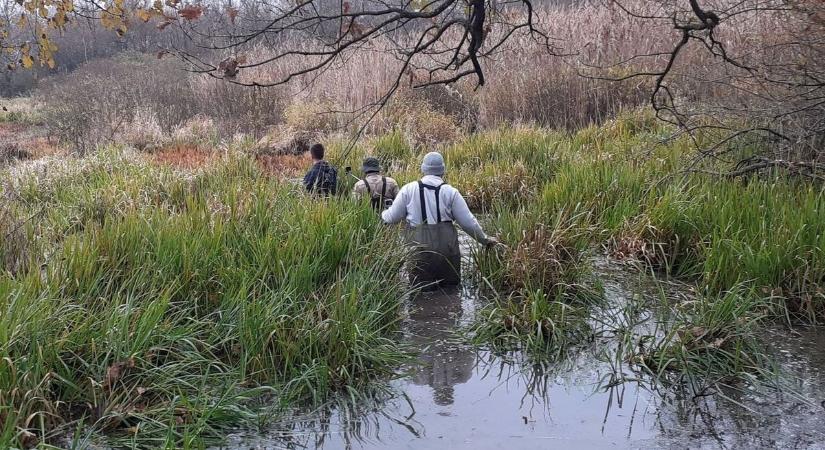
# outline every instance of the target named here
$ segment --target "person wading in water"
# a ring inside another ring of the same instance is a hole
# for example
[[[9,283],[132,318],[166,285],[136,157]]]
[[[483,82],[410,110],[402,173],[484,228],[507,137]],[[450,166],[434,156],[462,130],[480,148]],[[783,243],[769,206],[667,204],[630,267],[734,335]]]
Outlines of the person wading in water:
[[[381,211],[390,206],[400,190],[396,181],[392,178],[381,175],[379,160],[373,157],[366,157],[363,162],[362,170],[364,174],[364,179],[357,182],[353,189],[353,193],[356,198],[369,197],[373,209]]]
[[[470,210],[465,200],[458,190],[444,182],[445,165],[442,155],[436,152],[429,152],[424,158],[421,167],[424,176],[418,181],[403,186],[391,207],[382,213],[382,220],[387,224],[394,224],[406,219],[408,225],[407,240],[415,249],[409,267],[410,280],[413,285],[444,286],[453,286],[460,284],[460,266],[461,258],[457,231],[453,223],[457,223],[468,235],[487,247],[498,245],[497,238],[487,236]]]

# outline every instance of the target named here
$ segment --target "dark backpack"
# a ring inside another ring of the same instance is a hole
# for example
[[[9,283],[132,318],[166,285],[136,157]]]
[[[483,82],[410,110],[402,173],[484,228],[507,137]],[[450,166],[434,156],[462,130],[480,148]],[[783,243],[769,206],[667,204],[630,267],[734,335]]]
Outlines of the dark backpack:
[[[367,182],[366,177],[363,181],[366,187],[367,193],[370,197],[371,206],[375,210],[387,209],[392,205],[393,199],[387,197],[386,194],[387,181],[385,176],[382,176],[382,186],[381,190],[380,195],[373,195],[369,182]]]
[[[324,161],[317,166],[317,174],[314,185],[313,191],[319,194],[326,195],[335,195],[337,190],[337,171],[330,165]]]

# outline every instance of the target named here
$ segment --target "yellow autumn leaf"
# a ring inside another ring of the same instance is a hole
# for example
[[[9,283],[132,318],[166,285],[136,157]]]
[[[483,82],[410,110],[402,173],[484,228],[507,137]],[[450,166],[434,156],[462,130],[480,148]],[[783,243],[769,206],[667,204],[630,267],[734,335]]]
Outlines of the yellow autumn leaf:
[[[55,28],[62,28],[66,24],[67,20],[66,14],[62,9],[58,9],[54,15],[51,22]]]
[[[24,54],[21,59],[21,65],[25,68],[29,68],[33,67],[34,62],[31,56],[27,54]]]
[[[20,28],[26,27],[26,26],[28,22],[27,17],[25,13],[21,13],[20,17],[17,24]]]
[[[144,22],[147,22],[152,18],[153,14],[151,10],[143,9],[138,9],[136,12],[137,17]]]

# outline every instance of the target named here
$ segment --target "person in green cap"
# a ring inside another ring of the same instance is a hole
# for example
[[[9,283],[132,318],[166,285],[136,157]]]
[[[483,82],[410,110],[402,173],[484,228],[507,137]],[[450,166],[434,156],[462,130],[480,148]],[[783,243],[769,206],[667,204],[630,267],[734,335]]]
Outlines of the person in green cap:
[[[362,170],[364,174],[364,179],[358,181],[353,188],[353,193],[356,198],[369,198],[373,208],[377,210],[384,210],[392,204],[399,191],[399,187],[396,181],[392,178],[382,175],[378,159],[373,157],[366,157],[363,162]]]

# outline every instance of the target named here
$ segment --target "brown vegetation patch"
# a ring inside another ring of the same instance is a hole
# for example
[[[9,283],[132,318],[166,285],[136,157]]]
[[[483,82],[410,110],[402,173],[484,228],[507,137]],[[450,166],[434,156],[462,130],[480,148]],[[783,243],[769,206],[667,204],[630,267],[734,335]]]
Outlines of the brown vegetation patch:
[[[0,139],[5,140],[16,137],[18,135],[27,128],[26,125],[18,123],[0,122]]]
[[[35,159],[62,153],[61,149],[56,141],[49,138],[43,134],[43,130],[39,128],[17,123],[0,123],[0,164],[8,164],[15,161]]]
[[[272,175],[283,175],[294,176],[299,175],[309,167],[311,163],[311,159],[309,155],[305,153],[300,155],[256,155],[256,161],[263,172]]]
[[[262,156],[267,155],[302,155],[308,152],[312,144],[318,141],[319,136],[316,132],[295,130],[288,127],[275,127],[255,144],[254,149],[255,153]]]
[[[197,169],[205,166],[211,161],[218,157],[218,153],[201,147],[184,144],[176,144],[160,150],[151,154],[152,161],[158,164],[180,169]]]
[[[27,151],[15,143],[10,143],[0,145],[0,166],[10,164],[16,161],[32,159],[32,155]]]
[[[65,150],[59,146],[56,140],[43,136],[33,136],[26,139],[22,139],[18,144],[27,151],[31,155],[32,159],[37,159],[54,155],[65,154]]]

